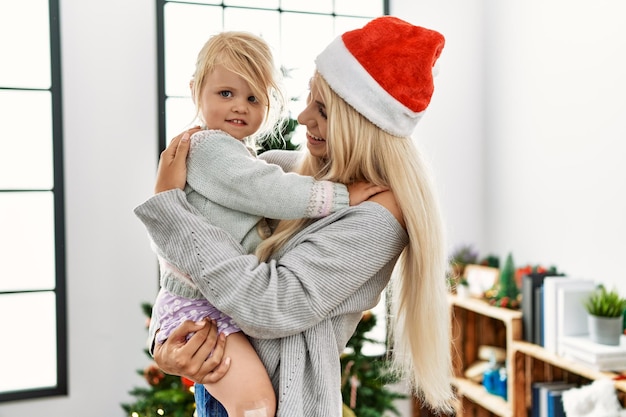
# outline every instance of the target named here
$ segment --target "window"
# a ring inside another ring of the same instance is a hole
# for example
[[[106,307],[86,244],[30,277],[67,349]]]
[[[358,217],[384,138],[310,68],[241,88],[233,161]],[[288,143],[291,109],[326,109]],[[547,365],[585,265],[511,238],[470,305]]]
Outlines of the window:
[[[66,341],[64,226],[61,95],[58,8],[58,0],[7,1],[0,2],[0,50],[0,149],[0,214],[0,327],[4,340],[0,362],[0,401],[67,394],[67,364]],[[28,369],[38,372],[26,372],[23,364],[28,362]]]
[[[308,87],[308,81],[313,74],[315,57],[336,37],[346,31],[361,27],[371,19],[389,13],[389,0],[318,0],[314,1],[294,0],[205,0],[171,1],[157,0],[158,63],[159,97],[159,149],[163,150],[170,139],[195,123],[192,118],[195,113],[189,90],[189,80],[195,68],[196,57],[202,46],[211,35],[224,30],[242,30],[252,32],[265,38],[272,48],[276,62],[289,73],[285,80],[286,92],[291,100],[290,114],[295,118],[304,106]],[[380,341],[385,341],[385,320],[380,320],[369,336]],[[373,344],[365,349],[364,353],[374,355],[384,353],[386,347]],[[385,304],[383,300],[374,310],[375,315],[385,316]],[[303,137],[296,128],[296,137]]]
[[[195,113],[190,96],[188,83],[194,70],[197,54],[202,46],[211,35],[224,30],[245,30],[261,36],[271,45],[278,64],[289,72],[284,85],[291,100],[291,114],[295,117],[304,105],[304,99],[308,90],[308,80],[313,73],[315,56],[334,38],[347,30],[360,27],[372,18],[388,13],[388,0],[318,0],[314,1],[292,0],[279,0],[169,1],[157,0],[157,26],[159,46],[159,148],[163,149],[167,141],[194,123],[191,119]]]

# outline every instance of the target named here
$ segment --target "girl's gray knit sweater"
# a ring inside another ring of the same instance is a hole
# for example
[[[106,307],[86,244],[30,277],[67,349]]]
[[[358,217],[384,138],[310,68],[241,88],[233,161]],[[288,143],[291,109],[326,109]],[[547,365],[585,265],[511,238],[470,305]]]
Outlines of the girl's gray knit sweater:
[[[339,356],[355,329],[362,312],[375,306],[390,278],[393,267],[408,241],[408,235],[390,212],[377,203],[367,202],[343,210],[316,221],[298,234],[268,263],[260,263],[256,256],[247,254],[243,247],[227,232],[210,224],[189,204],[182,190],[172,190],[155,195],[134,210],[160,252],[178,268],[190,275],[205,297],[220,310],[234,318],[243,331],[248,335],[267,369],[277,394],[279,417],[341,417],[340,368]]]
[[[346,185],[324,181],[315,181],[311,176],[303,176],[290,172],[298,159],[298,152],[282,151],[267,152],[257,159],[242,142],[220,130],[203,130],[192,135],[190,152],[187,161],[187,184],[185,190],[188,201],[196,208],[213,224],[227,230],[249,253],[253,252],[264,236],[259,232],[265,229],[270,233],[264,218],[277,219],[319,218],[349,206],[349,195]],[[166,262],[161,261],[161,286],[176,295],[188,298],[203,298],[201,293]]]

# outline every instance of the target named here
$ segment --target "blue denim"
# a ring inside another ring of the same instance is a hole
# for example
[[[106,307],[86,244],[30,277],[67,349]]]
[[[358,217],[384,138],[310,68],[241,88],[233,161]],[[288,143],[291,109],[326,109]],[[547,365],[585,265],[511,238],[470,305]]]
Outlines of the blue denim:
[[[195,398],[197,410],[197,417],[228,417],[227,411],[225,409],[218,400],[212,397],[202,384],[195,384],[194,391],[195,389]]]

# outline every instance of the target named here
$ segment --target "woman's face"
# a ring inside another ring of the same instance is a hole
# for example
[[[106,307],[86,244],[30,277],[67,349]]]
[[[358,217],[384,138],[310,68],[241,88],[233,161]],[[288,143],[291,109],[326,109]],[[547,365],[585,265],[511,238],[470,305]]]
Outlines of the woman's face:
[[[323,158],[328,157],[328,152],[326,139],[327,135],[327,117],[325,105],[316,86],[316,80],[312,79],[310,83],[310,92],[307,98],[307,105],[304,110],[300,113],[297,119],[298,123],[306,127],[307,146],[311,154],[316,157]]]

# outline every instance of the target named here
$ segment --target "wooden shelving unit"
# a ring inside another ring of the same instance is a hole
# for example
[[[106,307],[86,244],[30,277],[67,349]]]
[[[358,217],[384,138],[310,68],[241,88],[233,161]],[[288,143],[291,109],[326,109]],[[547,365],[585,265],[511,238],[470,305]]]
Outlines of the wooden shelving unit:
[[[513,407],[514,416],[525,416],[531,405],[531,387],[533,382],[562,380],[579,384],[585,385],[597,379],[606,378],[614,379],[617,375],[613,373],[596,371],[584,365],[549,352],[537,345],[522,341],[515,341],[512,345],[513,363],[513,372],[515,376],[516,383],[515,387]],[[626,405],[626,380],[616,380],[614,384],[618,392],[618,397],[623,406]]]
[[[500,347],[507,351],[507,363],[512,363],[511,346],[513,341],[521,339],[522,335],[522,314],[518,311],[495,307],[482,300],[471,298],[460,298],[450,294],[450,303],[453,315],[452,321],[453,351],[455,379],[454,383],[460,399],[460,405],[456,416],[489,416],[512,417],[511,396],[515,382],[514,377],[511,373],[507,376],[508,394],[507,400],[489,393],[482,385],[465,378],[464,374],[467,368],[479,359],[478,354],[479,346],[484,345]]]
[[[450,295],[449,300],[452,316],[452,349],[453,365],[455,377],[453,382],[459,399],[456,412],[456,417],[514,417],[511,405],[510,396],[508,401],[499,396],[491,394],[480,384],[465,377],[465,372],[469,366],[479,360],[479,346],[484,345],[499,347],[506,350],[508,363],[511,363],[510,346],[512,341],[520,339],[522,335],[522,317],[521,312],[490,306],[487,302],[474,298],[462,298],[455,295]],[[431,413],[416,402],[413,415],[421,417],[433,417]],[[513,376],[507,375],[508,392],[510,393],[514,384]]]
[[[471,298],[460,298],[451,294],[449,299],[452,312],[453,360],[455,376],[453,383],[459,399],[455,417],[527,417],[531,404],[531,387],[534,382],[540,382],[562,380],[584,385],[601,378],[616,378],[616,374],[608,372],[598,372],[572,360],[551,353],[537,345],[522,341],[522,313],[518,311],[495,307],[482,300]],[[506,349],[508,391],[506,400],[490,393],[480,384],[468,379],[464,375],[468,367],[479,359],[478,354],[480,345],[496,346]],[[626,380],[616,380],[615,385],[621,405],[626,406]],[[415,402],[413,416],[418,417],[433,417],[432,413]]]

